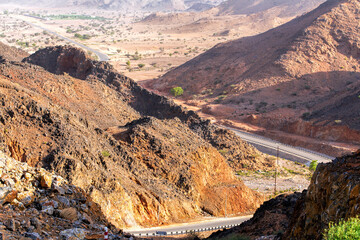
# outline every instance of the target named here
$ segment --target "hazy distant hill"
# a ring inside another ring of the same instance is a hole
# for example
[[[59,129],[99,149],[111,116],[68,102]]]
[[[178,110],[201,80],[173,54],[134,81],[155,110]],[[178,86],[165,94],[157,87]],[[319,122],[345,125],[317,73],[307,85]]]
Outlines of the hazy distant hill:
[[[77,7],[96,8],[100,9],[123,10],[134,10],[157,11],[172,11],[185,10],[192,7],[195,4],[210,4],[214,6],[224,1],[222,0],[69,0],[61,1],[51,0],[47,1],[41,0],[0,0],[0,4],[14,4],[24,6],[56,7],[57,8],[62,7],[66,8],[71,7]]]
[[[260,12],[265,11],[272,8],[282,8],[283,16],[292,16],[295,14],[303,13],[309,11],[309,9],[313,9],[321,3],[325,0],[321,0],[278,0],[271,1],[267,0],[227,0],[218,6],[219,11],[218,15],[229,15],[248,14],[252,14]]]

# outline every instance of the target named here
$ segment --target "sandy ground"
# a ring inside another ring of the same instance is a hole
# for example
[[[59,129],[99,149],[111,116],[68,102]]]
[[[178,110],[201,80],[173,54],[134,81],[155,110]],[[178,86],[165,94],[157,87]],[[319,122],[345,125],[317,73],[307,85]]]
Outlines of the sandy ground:
[[[305,189],[309,186],[312,173],[306,166],[282,159],[278,159],[278,168],[277,170],[278,174],[276,180],[276,194],[279,194],[287,192],[303,191]],[[274,196],[275,192],[275,170],[266,172],[256,171],[243,171],[237,173],[238,177],[242,179],[247,186],[252,189],[263,193],[270,198]],[[273,161],[276,161],[275,157]]]

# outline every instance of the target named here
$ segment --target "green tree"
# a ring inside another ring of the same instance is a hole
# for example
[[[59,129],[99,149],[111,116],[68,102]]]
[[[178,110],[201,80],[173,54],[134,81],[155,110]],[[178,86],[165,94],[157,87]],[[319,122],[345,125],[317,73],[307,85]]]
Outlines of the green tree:
[[[183,95],[184,91],[181,87],[175,87],[170,90],[171,92],[175,97]]]
[[[338,224],[330,223],[329,225],[329,229],[325,230],[324,234],[324,239],[327,240],[359,240],[360,238],[360,220],[357,216],[356,218],[350,218],[349,220],[345,221],[346,220],[341,220]]]
[[[131,63],[129,59],[126,63],[126,64],[129,68],[131,65]]]
[[[138,65],[138,66],[140,69],[144,67],[146,65],[142,63],[141,63],[139,64]]]

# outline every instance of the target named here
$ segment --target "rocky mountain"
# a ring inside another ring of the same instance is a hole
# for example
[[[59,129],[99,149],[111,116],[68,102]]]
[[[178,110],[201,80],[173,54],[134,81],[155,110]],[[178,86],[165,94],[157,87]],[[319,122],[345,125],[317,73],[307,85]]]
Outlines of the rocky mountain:
[[[243,223],[239,226],[229,229],[213,233],[208,239],[212,240],[233,238],[237,239],[242,237],[246,239],[246,238],[250,237],[252,239],[261,239],[261,237],[267,236],[271,239],[279,239],[282,235],[287,229],[294,212],[297,201],[302,198],[303,194],[299,192],[296,192],[292,194],[283,194],[278,196],[263,203],[256,211],[251,219]]]
[[[262,200],[262,196],[248,188],[233,175],[234,169],[250,166],[256,169],[271,168],[271,160],[263,159],[259,153],[227,130],[221,129],[198,117],[194,112],[186,111],[166,98],[154,94],[142,88],[130,79],[116,72],[109,64],[91,61],[84,52],[74,48],[60,46],[41,50],[20,62],[4,60],[0,63],[0,100],[2,107],[0,111],[0,149],[18,161],[25,162],[32,166],[43,167],[58,174],[77,187],[81,188],[101,209],[102,214],[106,216],[108,221],[117,227],[148,226],[184,221],[205,215],[224,216],[224,191],[227,191],[227,213],[244,213],[255,210]]]
[[[319,240],[324,238],[322,234],[328,227],[330,222],[336,223],[343,219],[347,219],[351,217],[357,217],[360,213],[359,205],[360,199],[360,151],[350,155],[335,159],[332,163],[324,164],[320,164],[317,168],[313,176],[307,192],[304,192],[303,196],[296,204],[294,212],[287,231],[284,235],[283,239],[312,239]]]
[[[202,106],[206,113],[217,115],[234,121],[244,121],[269,129],[274,129],[330,141],[339,141],[359,143],[358,138],[360,128],[358,110],[360,101],[354,101],[359,94],[360,59],[359,50],[360,33],[357,24],[359,17],[360,3],[355,0],[329,0],[316,9],[283,25],[259,35],[243,38],[218,45],[165,75],[159,79],[153,81],[148,86],[167,94],[172,87],[180,86],[184,89],[186,98],[201,102],[206,101]],[[344,109],[349,105],[353,109],[351,113]],[[218,109],[229,109],[224,113],[217,113]]]
[[[281,9],[281,14],[279,14],[279,17],[283,17],[287,16],[288,17],[296,15],[300,15],[303,13],[315,8],[319,6],[319,4],[323,3],[325,0],[280,0],[272,1],[262,0],[258,1],[250,0],[228,0],[220,4],[217,8],[219,9],[218,15],[231,15],[248,14],[252,14],[270,10],[271,9],[277,9],[277,8]]]
[[[249,237],[252,239],[281,239],[285,240],[298,239],[312,239],[319,240],[323,239],[323,233],[328,228],[330,223],[337,223],[341,220],[359,216],[360,212],[359,206],[360,198],[360,151],[347,156],[337,158],[332,162],[325,164],[319,164],[311,180],[309,188],[301,193],[296,193],[288,195],[281,195],[264,203],[255,213],[253,218],[245,222],[239,226],[231,229],[214,233],[207,239],[216,240],[214,239],[245,238]]]

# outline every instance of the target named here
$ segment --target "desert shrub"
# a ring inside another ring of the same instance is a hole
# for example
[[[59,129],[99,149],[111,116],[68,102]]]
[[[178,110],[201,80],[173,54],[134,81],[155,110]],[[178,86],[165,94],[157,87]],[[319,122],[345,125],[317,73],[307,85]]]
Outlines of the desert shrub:
[[[138,64],[139,69],[140,68],[142,68],[146,65],[142,63]]]
[[[101,152],[102,156],[105,157],[109,157],[110,155],[111,154],[107,151],[105,150]]]
[[[317,160],[313,160],[310,164],[309,166],[309,170],[314,171],[315,171],[318,164],[318,161]]]
[[[359,240],[360,238],[360,220],[357,216],[356,218],[350,218],[349,220],[345,221],[346,220],[341,220],[338,224],[330,223],[329,225],[329,229],[325,230],[324,235],[324,239],[327,240]]]
[[[172,95],[176,96],[175,97],[183,95],[184,91],[181,87],[175,87],[170,90]]]

